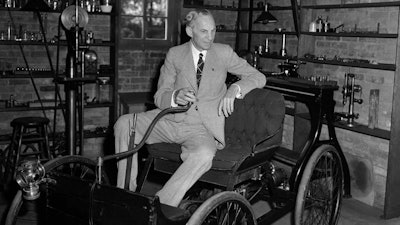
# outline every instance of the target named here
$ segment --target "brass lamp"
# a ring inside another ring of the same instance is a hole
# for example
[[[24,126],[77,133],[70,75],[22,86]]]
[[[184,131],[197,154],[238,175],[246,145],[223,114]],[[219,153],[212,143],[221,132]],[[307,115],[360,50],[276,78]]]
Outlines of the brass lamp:
[[[23,194],[24,199],[29,200],[34,200],[40,197],[39,185],[42,181],[44,177],[45,173],[45,169],[42,164],[41,165],[39,161],[23,161],[19,166],[17,169],[16,177],[16,181],[21,188],[22,188]]]
[[[275,17],[268,11],[268,7],[270,6],[267,2],[264,7],[264,11],[260,14],[254,22],[255,23],[264,23],[262,24],[271,23],[276,23],[278,21],[276,17]]]

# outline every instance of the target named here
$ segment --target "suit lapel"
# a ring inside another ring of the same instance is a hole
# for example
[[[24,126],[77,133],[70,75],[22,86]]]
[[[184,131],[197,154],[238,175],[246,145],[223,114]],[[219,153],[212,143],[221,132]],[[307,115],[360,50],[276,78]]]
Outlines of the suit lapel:
[[[197,92],[196,73],[193,61],[194,61],[191,49],[190,42],[187,42],[186,47],[185,53],[183,54],[184,56],[183,63],[184,67],[183,71],[185,71],[183,75],[190,86],[192,88]]]
[[[203,85],[209,86],[207,85],[207,81],[209,78],[210,74],[213,74],[209,71],[214,71],[215,62],[218,62],[215,60],[218,60],[216,54],[215,50],[212,46],[207,52],[207,54],[203,70],[200,86],[205,86]]]

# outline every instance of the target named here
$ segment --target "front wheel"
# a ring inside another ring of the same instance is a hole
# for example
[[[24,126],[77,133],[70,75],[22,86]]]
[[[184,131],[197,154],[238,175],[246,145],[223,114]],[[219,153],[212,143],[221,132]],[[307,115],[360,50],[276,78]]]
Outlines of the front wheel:
[[[338,152],[336,148],[330,145],[324,145],[315,150],[308,161],[304,170],[299,186],[296,201],[294,216],[294,225],[333,225],[337,224],[342,200],[344,182],[342,162]]]
[[[47,178],[53,173],[63,174],[79,178],[85,180],[94,181],[96,178],[96,164],[93,160],[80,156],[65,156],[48,161],[44,166]],[[38,214],[43,203],[41,198],[33,201],[24,200],[22,196],[22,191],[18,190],[8,210],[6,218],[5,225],[10,225],[32,223],[36,223],[38,219]],[[108,184],[109,179],[103,171],[103,180],[105,184]]]
[[[202,204],[194,213],[191,217],[187,224],[188,225],[244,225],[252,225],[256,224],[256,220],[251,206],[247,200],[242,196],[235,192],[230,192],[226,191],[217,194],[211,197]]]

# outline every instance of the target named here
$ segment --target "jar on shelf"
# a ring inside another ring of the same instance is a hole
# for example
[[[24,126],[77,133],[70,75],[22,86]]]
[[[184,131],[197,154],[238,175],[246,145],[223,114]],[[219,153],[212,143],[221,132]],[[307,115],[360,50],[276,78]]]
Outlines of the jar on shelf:
[[[110,82],[110,78],[108,77],[97,77],[96,86],[96,102],[99,103],[108,103],[112,102],[112,94],[113,89],[111,84]]]

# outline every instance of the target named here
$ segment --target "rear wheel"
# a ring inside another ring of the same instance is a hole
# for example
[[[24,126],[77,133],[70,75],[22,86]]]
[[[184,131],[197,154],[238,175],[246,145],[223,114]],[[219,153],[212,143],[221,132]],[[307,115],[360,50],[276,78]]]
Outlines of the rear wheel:
[[[318,148],[311,156],[307,163],[300,182],[297,195],[294,216],[295,225],[333,225],[337,224],[342,200],[344,180],[342,163],[338,152],[336,148],[330,145],[323,145]]]
[[[63,174],[79,178],[85,180],[94,181],[96,178],[96,164],[93,160],[80,156],[65,156],[48,161],[44,166],[47,177],[51,176],[52,173]],[[30,201],[23,199],[22,192],[20,189],[15,196],[11,204],[6,217],[5,225],[26,224],[38,224],[38,216],[40,209],[42,205],[42,199],[40,198],[34,201]],[[109,180],[103,170],[103,174],[102,178],[103,182],[107,184]]]
[[[191,217],[187,224],[188,225],[201,225],[199,224],[208,225],[252,225],[256,224],[256,220],[252,209],[250,204],[244,197],[239,194],[235,192],[230,192],[226,191],[217,194],[213,196],[204,202],[194,213]]]

